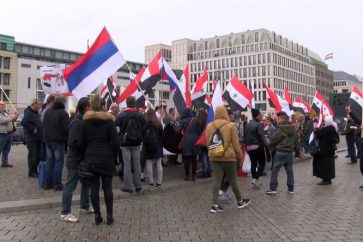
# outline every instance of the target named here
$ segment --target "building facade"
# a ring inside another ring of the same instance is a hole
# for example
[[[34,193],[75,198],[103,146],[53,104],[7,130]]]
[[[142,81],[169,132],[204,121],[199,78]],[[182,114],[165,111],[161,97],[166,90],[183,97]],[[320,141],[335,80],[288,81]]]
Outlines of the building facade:
[[[161,56],[169,63],[170,63],[172,58],[171,53],[171,46],[170,46],[163,44],[156,44],[154,45],[146,46],[145,49],[145,63],[149,63],[159,50],[161,50]]]
[[[334,86],[334,93],[350,93],[352,89],[353,86],[355,86],[359,89],[361,90],[362,86],[362,82],[360,78],[355,75],[352,75],[343,71],[335,71],[333,72]]]
[[[212,79],[220,83],[223,90],[226,86],[230,78],[235,75],[249,87],[254,89],[256,104],[261,110],[265,110],[269,109],[266,92],[263,83],[267,84],[281,96],[286,85],[291,93],[291,98],[299,97],[308,102],[312,101],[315,91],[315,69],[312,61],[308,54],[309,50],[305,47],[271,31],[264,29],[259,29],[236,33],[232,33],[227,35],[197,40],[184,39],[172,41],[171,50],[172,54],[171,65],[174,68],[181,69],[185,68],[186,63],[190,65],[190,74],[191,86],[195,82],[206,65],[208,72],[208,92],[212,91]]]
[[[329,70],[328,67],[319,56],[311,51],[309,51],[309,55],[312,60],[313,63],[315,68],[316,88],[317,92],[318,90],[323,97],[323,98],[329,102],[330,96],[330,94],[334,92],[334,90],[333,71]]]

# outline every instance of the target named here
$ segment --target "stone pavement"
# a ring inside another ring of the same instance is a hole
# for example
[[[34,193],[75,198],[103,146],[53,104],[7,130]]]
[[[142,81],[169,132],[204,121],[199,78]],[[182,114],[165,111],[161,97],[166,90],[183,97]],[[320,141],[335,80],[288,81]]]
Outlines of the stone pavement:
[[[298,162],[294,164],[296,187],[294,195],[286,194],[286,176],[283,169],[280,173],[280,184],[277,195],[273,197],[265,195],[264,191],[268,188],[269,176],[261,178],[262,188],[258,190],[251,189],[250,182],[251,178],[239,178],[239,184],[242,195],[251,198],[251,205],[243,209],[237,209],[235,201],[228,203],[222,203],[224,211],[218,214],[210,214],[209,210],[210,206],[212,179],[208,179],[195,183],[184,183],[176,189],[155,188],[140,194],[125,195],[114,203],[115,215],[115,222],[113,226],[102,225],[94,226],[93,216],[82,215],[80,223],[75,224],[60,222],[59,208],[55,208],[0,214],[0,241],[363,241],[363,216],[362,206],[363,192],[357,188],[363,180],[358,165],[346,165],[348,159],[344,158],[345,152],[341,152],[336,162],[336,178],[331,186],[317,186],[318,179],[311,176],[311,161]],[[102,206],[103,214],[106,209]]]

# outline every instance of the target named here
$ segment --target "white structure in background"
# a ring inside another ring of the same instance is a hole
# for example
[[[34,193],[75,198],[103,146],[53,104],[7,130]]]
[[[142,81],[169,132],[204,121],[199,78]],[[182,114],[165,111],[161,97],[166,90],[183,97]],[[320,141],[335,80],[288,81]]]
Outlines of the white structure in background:
[[[334,93],[350,93],[352,89],[353,86],[357,86],[356,87],[361,90],[362,80],[361,78],[355,75],[352,75],[347,73],[343,71],[335,71],[333,72],[334,86]]]

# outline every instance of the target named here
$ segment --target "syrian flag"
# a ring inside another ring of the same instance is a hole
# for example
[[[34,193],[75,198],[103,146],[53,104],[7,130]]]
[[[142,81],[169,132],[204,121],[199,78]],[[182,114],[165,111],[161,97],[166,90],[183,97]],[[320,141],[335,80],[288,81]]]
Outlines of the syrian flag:
[[[254,95],[239,79],[235,76],[234,75],[228,84],[224,93],[223,92],[223,97],[224,99],[229,105],[233,111],[238,110],[242,111],[243,109],[244,111],[248,104],[249,105],[254,96]]]
[[[153,93],[153,92],[152,88],[161,80],[161,76],[162,62],[161,51],[159,50],[158,52],[151,61],[145,70],[144,73],[141,78],[139,85],[144,92],[147,94]]]
[[[310,112],[313,116],[314,113],[313,112],[317,113],[316,114],[320,113],[320,107],[323,107],[323,114],[326,115],[330,116],[334,116],[334,113],[332,109],[328,103],[326,101],[321,95],[319,92],[320,91],[316,91],[313,101],[310,111]]]
[[[204,105],[207,89],[207,84],[208,76],[206,67],[205,67],[202,74],[195,83],[193,88],[191,92],[191,100],[194,107],[199,108],[203,107]]]
[[[333,59],[333,53],[332,52],[328,54],[324,57],[324,61],[328,60],[329,59]]]
[[[143,95],[143,91],[139,89],[138,85],[140,82],[141,78],[145,71],[145,67],[142,67],[142,69],[140,71],[136,76],[133,81],[131,81],[121,94],[118,100],[119,106],[122,107],[126,107],[126,99],[130,96],[134,96],[136,100],[136,106],[137,108],[141,108],[145,106],[145,96]]]
[[[310,106],[303,100],[299,98],[295,98],[295,99],[292,105],[295,112],[296,111],[304,114],[309,113],[310,109]]]
[[[289,92],[287,86],[285,86],[284,91],[284,98],[290,106],[291,104],[292,106],[292,103]]]
[[[351,112],[357,116],[358,117],[362,117],[363,100],[363,96],[359,89],[354,86],[353,87],[348,103],[349,107],[350,105]]]
[[[318,121],[317,127],[320,128],[323,126],[323,121],[324,117],[323,108],[324,104],[322,102],[321,107],[319,112]]]
[[[269,102],[271,107],[275,108],[276,112],[280,112],[281,111],[285,112],[288,116],[290,116],[294,113],[293,112],[290,108],[290,106],[288,102],[269,88],[268,87],[266,83],[264,83],[264,87],[266,88],[267,93]]]
[[[107,109],[108,110],[112,103],[116,102],[116,101],[118,98],[118,91],[116,87],[115,81],[113,77],[114,76],[110,76],[104,84],[103,88],[101,90],[101,98],[105,101]]]
[[[189,88],[189,69],[188,64],[186,67],[183,74],[180,79],[180,80],[177,79],[174,73],[171,68],[165,60],[163,60],[163,76],[166,76],[170,86],[174,91],[173,101],[174,101],[176,107],[178,112],[181,113],[185,108],[186,107],[190,107],[191,105],[191,100]]]
[[[255,97],[253,97],[250,102],[250,107],[255,109],[256,107],[255,101]],[[254,85],[253,80],[251,80],[250,85],[250,89],[253,94],[255,93],[254,89]]]

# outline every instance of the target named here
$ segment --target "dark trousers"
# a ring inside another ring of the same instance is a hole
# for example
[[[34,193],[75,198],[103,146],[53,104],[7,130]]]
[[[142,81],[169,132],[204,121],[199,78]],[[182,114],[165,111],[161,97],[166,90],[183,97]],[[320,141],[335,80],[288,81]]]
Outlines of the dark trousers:
[[[228,189],[230,185],[230,182],[229,182],[227,177],[226,174],[224,174],[223,179],[221,184],[220,189],[221,190],[224,192],[226,192]]]
[[[361,157],[361,155],[363,155],[361,151],[362,151],[361,145],[362,141],[362,137],[361,139],[360,135],[355,135],[354,141],[355,143],[355,145],[357,149],[358,154],[357,152],[357,157]]]
[[[256,180],[260,177],[264,170],[265,166],[265,155],[264,148],[261,146],[259,146],[259,148],[255,150],[249,151],[247,151],[250,157],[251,165],[251,172],[253,179],[257,179]]]
[[[363,176],[363,152],[362,152],[360,154],[360,171]],[[363,151],[363,142],[361,142],[360,149],[361,151]]]
[[[346,140],[347,144],[348,153],[350,156],[352,164],[353,163],[357,162],[357,159],[355,147],[355,142],[353,138],[354,137],[350,137],[346,136]]]
[[[196,155],[194,155],[184,156],[183,154],[182,158],[184,165],[185,171],[185,175],[188,176],[189,176],[190,172],[190,165],[192,168],[192,175],[195,175],[196,173],[197,164],[196,159]]]
[[[92,181],[91,190],[91,200],[93,208],[94,208],[95,214],[100,214],[100,203],[99,198],[100,180],[102,180],[102,188],[104,192],[104,197],[106,208],[108,218],[109,217],[113,217],[113,199],[112,184],[112,180],[113,176],[108,176],[97,173],[95,173]]]
[[[28,156],[28,174],[29,176],[33,174],[37,173],[37,169],[41,159],[42,153],[42,142],[33,141],[31,142],[27,142]]]

